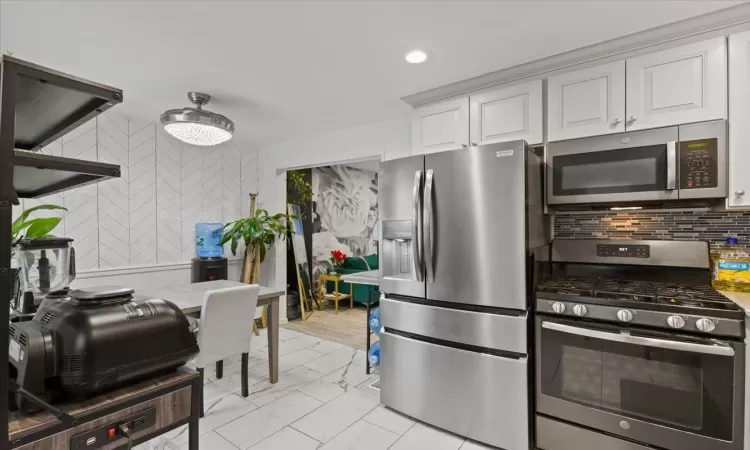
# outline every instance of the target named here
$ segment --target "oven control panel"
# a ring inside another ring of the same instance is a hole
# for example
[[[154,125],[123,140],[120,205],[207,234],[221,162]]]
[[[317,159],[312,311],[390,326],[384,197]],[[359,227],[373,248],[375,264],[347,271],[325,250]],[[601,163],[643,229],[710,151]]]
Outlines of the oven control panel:
[[[650,258],[650,247],[647,245],[627,245],[629,244],[622,245],[600,244],[597,247],[597,256],[604,257]]]
[[[742,337],[745,325],[743,320],[704,317],[700,316],[664,311],[632,309],[620,306],[595,304],[589,303],[585,305],[581,302],[553,298],[556,294],[540,293],[536,295],[549,295],[551,298],[536,298],[536,312],[554,316],[564,316],[573,320],[589,320],[618,323],[624,326],[643,326],[671,330],[677,329],[684,331],[723,336]]]

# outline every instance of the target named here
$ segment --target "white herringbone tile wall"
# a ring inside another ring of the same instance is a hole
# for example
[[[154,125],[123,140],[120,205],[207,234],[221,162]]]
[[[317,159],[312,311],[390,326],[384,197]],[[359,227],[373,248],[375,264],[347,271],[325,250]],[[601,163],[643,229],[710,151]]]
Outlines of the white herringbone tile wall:
[[[248,214],[248,193],[257,191],[258,184],[257,149],[234,142],[215,147],[192,147],[178,141],[166,134],[158,123],[135,120],[111,112],[103,114],[46,147],[43,152],[55,155],[117,164],[121,166],[122,177],[38,199],[23,199],[20,208],[14,208],[14,217],[23,209],[47,203],[63,206],[69,210],[58,215],[64,217],[54,234],[73,238],[78,270],[154,265],[189,261],[194,253],[194,225],[199,222],[229,222]],[[33,214],[38,217],[57,213],[43,211]]]

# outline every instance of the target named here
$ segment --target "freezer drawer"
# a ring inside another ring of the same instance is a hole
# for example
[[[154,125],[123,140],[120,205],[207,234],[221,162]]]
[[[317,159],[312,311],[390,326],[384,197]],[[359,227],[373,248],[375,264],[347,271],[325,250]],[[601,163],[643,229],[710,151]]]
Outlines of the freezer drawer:
[[[518,316],[503,315],[445,308],[386,298],[380,301],[381,322],[385,327],[412,334],[469,345],[522,354],[527,354],[527,340],[528,312],[524,311]]]
[[[454,433],[507,450],[529,450],[529,419],[528,363],[526,358],[513,359],[445,347],[384,332],[381,335],[381,402],[391,408],[422,421]]]

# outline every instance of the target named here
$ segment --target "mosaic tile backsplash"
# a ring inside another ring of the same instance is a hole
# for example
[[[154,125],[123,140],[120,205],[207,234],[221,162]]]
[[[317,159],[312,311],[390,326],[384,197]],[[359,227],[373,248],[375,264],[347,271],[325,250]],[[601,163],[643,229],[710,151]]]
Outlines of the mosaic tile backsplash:
[[[600,238],[623,239],[693,240],[702,240],[709,241],[713,247],[723,243],[727,237],[737,237],[741,245],[750,250],[750,211],[735,212],[721,211],[699,211],[695,212],[606,212],[591,214],[557,214],[554,219],[554,234],[556,239],[593,239]]]

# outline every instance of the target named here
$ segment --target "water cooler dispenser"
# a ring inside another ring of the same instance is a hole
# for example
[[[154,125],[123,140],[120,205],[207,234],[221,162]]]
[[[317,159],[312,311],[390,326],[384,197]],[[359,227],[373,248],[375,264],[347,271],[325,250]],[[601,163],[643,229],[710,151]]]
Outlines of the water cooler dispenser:
[[[192,283],[216,280],[226,280],[228,277],[228,261],[223,255],[223,248],[221,244],[221,239],[223,232],[223,225],[219,223],[200,223],[195,225],[195,239],[196,257],[192,258],[191,277]]]

